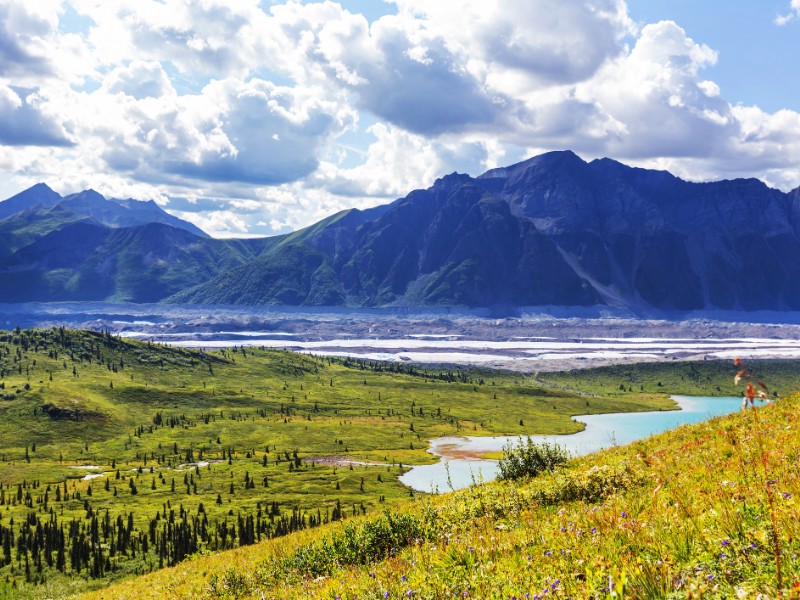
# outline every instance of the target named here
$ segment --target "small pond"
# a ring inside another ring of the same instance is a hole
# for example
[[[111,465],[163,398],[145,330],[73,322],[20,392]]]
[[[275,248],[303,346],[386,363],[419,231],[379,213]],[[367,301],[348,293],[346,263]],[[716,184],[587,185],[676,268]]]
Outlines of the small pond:
[[[577,433],[564,435],[531,435],[533,441],[557,443],[565,447],[574,455],[583,455],[616,445],[623,445],[686,424],[699,422],[709,418],[734,412],[741,408],[742,399],[735,397],[704,397],[672,396],[681,410],[589,415],[579,415],[573,419],[586,424],[585,429]],[[487,481],[495,479],[499,471],[497,461],[478,458],[486,453],[499,451],[510,442],[517,443],[519,436],[475,437],[461,437],[451,436],[430,440],[429,452],[442,459],[433,465],[416,466],[400,477],[400,481],[415,490],[427,492],[444,492],[469,486],[474,481]]]

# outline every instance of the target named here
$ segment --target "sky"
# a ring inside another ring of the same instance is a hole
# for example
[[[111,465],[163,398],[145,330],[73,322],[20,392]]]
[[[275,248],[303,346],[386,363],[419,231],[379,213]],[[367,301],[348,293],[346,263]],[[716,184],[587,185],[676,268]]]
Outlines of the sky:
[[[800,0],[436,0],[344,0],[340,3],[253,0],[0,0],[0,199],[42,181],[63,195],[92,188],[109,197],[149,199],[217,237],[266,236],[298,229],[338,211],[387,203],[456,170],[474,175],[551,150],[571,149],[587,160],[606,156],[634,166],[664,169],[691,181],[754,176],[785,192],[800,186],[800,15]]]

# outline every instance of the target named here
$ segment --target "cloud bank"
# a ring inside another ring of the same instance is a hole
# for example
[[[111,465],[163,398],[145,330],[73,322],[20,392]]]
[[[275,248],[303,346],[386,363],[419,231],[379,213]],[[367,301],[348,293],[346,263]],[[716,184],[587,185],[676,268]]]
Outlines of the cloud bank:
[[[90,186],[113,196],[151,198],[216,235],[264,235],[300,227],[340,209],[373,206],[428,184],[454,169],[474,174],[545,150],[571,148],[586,158],[608,156],[640,166],[665,168],[692,180],[754,175],[786,190],[800,186],[800,114],[788,109],[769,114],[756,106],[733,105],[702,72],[719,59],[716,50],[689,37],[677,22],[633,23],[624,0],[460,0],[394,0],[392,13],[372,21],[334,2],[279,2],[268,8],[256,0],[68,0],[0,0],[0,165],[22,187],[43,179],[63,193]],[[800,0],[792,0],[790,12],[775,21],[783,25],[800,15]]]

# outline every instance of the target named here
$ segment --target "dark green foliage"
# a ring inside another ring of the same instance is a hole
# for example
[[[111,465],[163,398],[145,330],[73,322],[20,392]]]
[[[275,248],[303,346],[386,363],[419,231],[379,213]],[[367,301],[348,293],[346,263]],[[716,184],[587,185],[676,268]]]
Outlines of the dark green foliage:
[[[356,524],[348,523],[340,530],[324,538],[318,543],[303,547],[285,561],[284,568],[310,576],[328,575],[339,567],[350,565],[361,565],[387,558],[416,540],[428,539],[428,531],[423,520],[414,515],[385,511],[381,517]]]
[[[544,443],[536,443],[528,436],[524,443],[521,437],[518,444],[510,444],[503,448],[503,455],[499,462],[500,475],[498,479],[507,480],[514,480],[526,477],[535,477],[544,472],[551,472],[558,466],[567,462],[569,455],[566,449],[558,444]]]

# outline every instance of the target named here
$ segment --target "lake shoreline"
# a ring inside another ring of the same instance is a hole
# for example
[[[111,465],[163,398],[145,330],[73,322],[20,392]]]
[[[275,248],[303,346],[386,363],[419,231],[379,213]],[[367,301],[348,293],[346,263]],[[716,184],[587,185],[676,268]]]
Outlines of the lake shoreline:
[[[623,445],[683,425],[734,412],[741,406],[741,397],[720,397],[671,395],[678,408],[674,410],[666,410],[586,415],[574,415],[572,419],[585,425],[584,430],[569,434],[517,436],[446,436],[429,440],[428,452],[440,458],[435,464],[415,466],[399,478],[402,483],[417,491],[437,493],[441,491],[466,487],[474,482],[494,479],[499,472],[498,461],[484,458],[485,454],[501,451],[504,446],[530,437],[533,441],[554,443],[564,446],[574,456],[589,454],[612,446]]]

